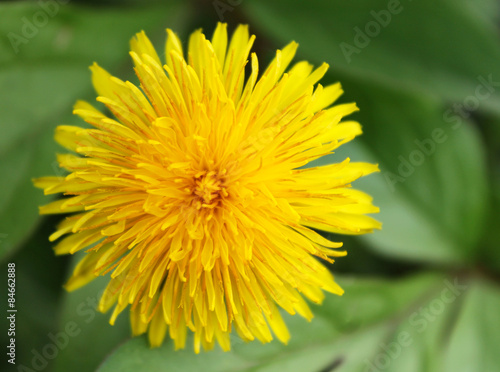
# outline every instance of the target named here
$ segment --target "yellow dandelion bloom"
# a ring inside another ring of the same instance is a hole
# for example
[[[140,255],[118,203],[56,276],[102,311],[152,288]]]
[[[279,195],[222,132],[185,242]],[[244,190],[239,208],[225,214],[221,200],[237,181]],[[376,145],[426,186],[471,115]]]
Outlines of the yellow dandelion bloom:
[[[195,351],[211,349],[217,341],[224,350],[230,350],[230,333],[233,327],[243,340],[272,341],[273,335],[286,344],[290,336],[279,309],[311,319],[312,314],[304,298],[320,304],[325,291],[340,295],[343,291],[316,257],[333,263],[332,257],[343,256],[346,252],[337,250],[342,244],[327,240],[314,230],[361,235],[381,225],[366,214],[377,212],[369,196],[350,187],[351,182],[364,175],[377,171],[377,165],[344,161],[332,165],[304,168],[306,164],[327,154],[361,133],[360,124],[341,119],[357,110],[355,103],[331,106],[342,93],[339,83],[324,87],[317,83],[327,71],[326,63],[315,69],[304,60],[288,68],[297,49],[295,41],[275,53],[275,58],[259,76],[259,62],[254,52],[250,57],[250,75],[245,79],[245,69],[255,36],[249,36],[248,26],[238,26],[229,42],[225,24],[218,24],[211,40],[207,40],[200,29],[190,36],[187,53],[177,35],[168,29],[164,61],[158,54],[143,31],[131,40],[131,55],[141,87],[112,76],[96,64],[91,67],[92,79],[98,98],[115,117],[108,117],[89,103],[78,101],[73,112],[91,125],[91,129],[62,125],[56,129],[55,140],[73,153],[58,155],[59,165],[70,172],[66,177],[44,177],[33,181],[48,194],[63,193],[66,197],[39,208],[42,214],[71,213],[50,237],[51,242],[62,237],[55,247],[56,254],[69,254],[88,249],[65,287],[71,291],[83,286],[99,275],[110,274],[111,279],[99,303],[99,310],[105,312],[114,306],[110,323],[129,305],[133,335],[147,333],[152,347],[160,346],[168,332],[177,349],[185,346],[188,328],[193,332]]]

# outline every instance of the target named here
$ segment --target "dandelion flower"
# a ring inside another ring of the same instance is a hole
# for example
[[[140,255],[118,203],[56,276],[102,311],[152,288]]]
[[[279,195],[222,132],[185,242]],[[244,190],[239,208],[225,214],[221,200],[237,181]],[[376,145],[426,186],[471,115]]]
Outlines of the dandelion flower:
[[[163,61],[143,31],[131,40],[131,55],[141,87],[112,76],[97,64],[91,65],[92,81],[100,101],[113,114],[111,118],[83,100],[76,103],[74,112],[93,127],[87,129],[65,125],[57,127],[54,139],[72,153],[58,155],[59,166],[70,172],[66,177],[42,177],[33,182],[47,194],[62,193],[65,197],[40,208],[40,214],[71,213],[50,237],[50,242],[62,238],[53,248],[58,255],[87,250],[65,287],[71,291],[83,286],[98,276],[108,274],[111,278],[97,308],[104,313],[113,307],[110,324],[129,306],[133,335],[147,334],[152,347],[161,345],[167,333],[179,349],[185,346],[188,327],[194,334],[194,350],[211,349],[216,342],[225,350],[230,350],[230,334],[233,328],[243,340],[272,341],[273,335],[286,344],[290,336],[279,309],[309,319],[313,316],[305,299],[321,304],[325,291],[339,295],[343,292],[329,271],[317,258],[331,262],[333,257],[343,256],[342,244],[323,238],[316,230],[336,233],[359,234],[370,232],[381,224],[365,214],[377,212],[369,196],[350,187],[351,181],[378,170],[376,165],[345,160],[336,164],[306,168],[307,163],[326,155],[361,133],[360,124],[341,119],[358,109],[354,103],[331,106],[342,93],[339,83],[323,87],[318,83],[329,67],[325,64],[315,69],[304,60],[289,67],[297,48],[295,41],[275,53],[275,58],[260,76],[257,56],[250,52],[255,37],[249,35],[248,26],[238,26],[229,42],[225,24],[218,24],[211,40],[207,40],[200,29],[191,34],[186,53],[177,35],[168,29]],[[245,78],[245,69],[250,59],[249,77]]]

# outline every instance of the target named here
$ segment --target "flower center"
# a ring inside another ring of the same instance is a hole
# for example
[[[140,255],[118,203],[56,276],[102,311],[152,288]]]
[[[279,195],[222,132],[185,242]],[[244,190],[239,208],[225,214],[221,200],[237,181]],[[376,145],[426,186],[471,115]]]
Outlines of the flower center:
[[[204,208],[215,208],[218,204],[222,196],[227,196],[227,192],[224,186],[224,180],[214,171],[207,172],[202,172],[194,177],[195,184],[194,193],[197,197],[197,204],[196,202],[197,209]]]

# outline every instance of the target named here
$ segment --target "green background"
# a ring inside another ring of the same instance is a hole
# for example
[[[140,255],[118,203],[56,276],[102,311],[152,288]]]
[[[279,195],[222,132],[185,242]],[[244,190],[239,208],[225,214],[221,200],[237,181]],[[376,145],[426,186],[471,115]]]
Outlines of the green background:
[[[492,372],[500,370],[500,162],[500,2],[492,0],[378,0],[362,1],[328,0],[58,1],[43,0],[38,2],[0,2],[0,249],[3,310],[7,305],[7,262],[15,262],[16,269],[16,366],[10,366],[2,353],[2,371],[106,372],[177,371],[285,371],[314,372],[339,371]],[[52,139],[56,124],[82,124],[70,114],[76,99],[95,100],[88,67],[95,61],[121,79],[134,79],[128,53],[128,40],[143,28],[160,51],[164,45],[165,27],[173,28],[185,42],[191,30],[201,27],[210,36],[217,21],[227,22],[231,31],[239,23],[248,23],[257,40],[254,48],[263,64],[271,60],[275,51],[294,39],[300,44],[297,60],[306,59],[317,65],[325,60],[331,67],[322,84],[340,81],[345,91],[339,102],[356,101],[361,111],[350,117],[362,123],[364,135],[317,162],[326,164],[347,158],[378,163],[382,172],[358,181],[353,185],[372,194],[381,211],[377,218],[382,221],[384,230],[358,238],[331,236],[344,242],[349,254],[330,267],[347,293],[342,297],[327,296],[322,307],[313,306],[314,320],[310,323],[299,317],[285,316],[293,337],[287,347],[276,341],[263,346],[257,341],[246,344],[234,334],[231,353],[219,350],[195,355],[190,347],[175,353],[169,340],[159,349],[149,350],[145,337],[131,339],[126,315],[122,315],[114,327],[107,325],[108,316],[95,312],[95,303],[108,278],[102,278],[71,294],[61,288],[76,258],[54,256],[48,238],[61,216],[38,217],[37,207],[50,200],[32,186],[31,178],[59,173],[54,153],[61,150]],[[4,351],[8,344],[6,316],[2,315],[0,339]],[[61,335],[69,326],[71,336]],[[55,350],[47,346],[59,342]]]

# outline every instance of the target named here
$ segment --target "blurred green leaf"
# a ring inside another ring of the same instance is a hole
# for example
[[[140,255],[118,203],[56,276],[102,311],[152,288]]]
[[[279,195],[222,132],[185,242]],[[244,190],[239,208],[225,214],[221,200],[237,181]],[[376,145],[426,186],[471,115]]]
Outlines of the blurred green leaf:
[[[500,291],[490,283],[477,278],[469,278],[468,281],[445,280],[441,286],[436,287],[434,293],[418,306],[415,306],[414,311],[381,340],[378,351],[367,363],[374,371],[400,372],[441,371],[447,372],[458,371],[470,372],[477,371],[495,371],[500,362],[499,354],[494,351],[500,340],[497,330],[500,325],[500,317],[496,311],[487,311],[487,309],[496,309],[500,304]]]
[[[315,61],[326,60],[334,65],[326,82],[340,80],[346,92],[344,101],[356,101],[361,111],[352,118],[361,121],[365,133],[361,138],[341,147],[337,154],[323,158],[318,163],[328,163],[349,157],[353,160],[380,163],[381,174],[357,181],[354,185],[368,191],[382,211],[376,217],[384,223],[382,231],[364,237],[377,251],[394,256],[418,261],[463,264],[475,259],[484,216],[487,187],[483,144],[468,118],[469,112],[456,113],[454,106],[448,108],[446,100],[461,100],[476,96],[477,75],[500,77],[500,70],[496,61],[500,58],[500,44],[488,25],[464,11],[463,5],[452,5],[442,0],[438,12],[434,1],[400,2],[399,13],[390,15],[391,19],[359,54],[353,54],[350,62],[345,57],[340,46],[342,42],[353,43],[354,27],[363,27],[374,19],[374,13],[388,8],[388,1],[363,3],[311,1],[307,3],[298,1],[287,2],[289,10],[286,17],[279,17],[278,12],[284,5],[283,1],[269,2],[258,1],[245,3],[247,13],[261,29],[275,36],[282,45],[295,38],[301,44],[300,53],[308,59]],[[491,101],[500,102],[496,91],[488,100],[478,100],[479,109]],[[447,39],[461,38],[461,44],[450,46]],[[450,58],[460,59],[460,64],[451,63]],[[480,93],[488,92],[484,86]]]
[[[482,239],[479,244],[482,258],[481,262],[490,269],[494,270],[500,274],[500,250],[498,249],[500,238],[500,229],[497,228],[500,226],[500,133],[500,118],[491,116],[482,116],[478,119],[482,125],[481,128],[485,140],[488,160],[490,191],[488,203],[488,213],[484,225],[484,233]]]
[[[255,31],[260,30],[275,38],[281,45],[295,39],[300,45],[300,53],[318,63],[326,61],[332,64],[337,71],[354,75],[360,78],[381,80],[397,89],[412,89],[447,100],[461,102],[467,97],[476,94],[476,88],[480,85],[479,76],[487,79],[491,75],[496,84],[490,97],[480,99],[480,107],[500,113],[500,92],[497,87],[500,80],[500,47],[498,32],[489,18],[483,16],[492,3],[484,1],[478,6],[452,0],[423,0],[419,1],[403,0],[377,0],[366,2],[353,2],[339,0],[325,1],[278,0],[274,1],[256,0],[242,3]]]
[[[498,311],[500,307],[500,289],[487,282],[479,281],[471,287],[462,310],[459,315],[456,326],[451,333],[449,345],[446,349],[445,364],[444,372],[463,371],[496,371],[500,363],[500,355],[497,351],[500,343],[500,315]]]
[[[55,125],[67,123],[74,102],[78,99],[90,97],[92,89],[88,67],[94,60],[111,70],[128,60],[128,41],[136,31],[166,28],[184,20],[186,13],[178,1],[147,7],[104,8],[94,9],[70,4],[57,6],[50,11],[42,9],[38,2],[27,2],[0,4],[2,19],[0,26],[0,85],[2,92],[0,103],[0,170],[3,174],[0,189],[0,233],[8,235],[0,246],[0,256],[4,256],[18,246],[20,242],[28,236],[39,219],[37,206],[48,203],[50,199],[32,186],[30,178],[57,174],[58,169],[54,153],[62,148],[57,147],[52,137]]]
[[[366,363],[373,369],[369,371],[407,372],[436,371],[450,372],[455,371],[471,372],[476,371],[496,371],[500,362],[500,358],[495,348],[500,341],[497,330],[500,325],[500,316],[496,310],[500,305],[500,292],[498,287],[472,275],[466,280],[457,278],[445,280],[437,286],[426,300],[414,307],[413,311],[401,322],[394,324],[394,329],[380,340],[378,352]]]
[[[114,326],[109,325],[110,314],[103,314],[97,311],[97,305],[104,289],[109,281],[109,277],[99,277],[87,285],[73,292],[66,292],[63,304],[60,320],[59,333],[69,335],[67,345],[59,351],[58,357],[53,360],[52,372],[64,372],[72,370],[77,366],[79,371],[94,371],[104,357],[108,354],[121,342],[127,339],[131,332],[128,321],[128,314],[122,314],[117,320]],[[76,255],[73,259],[74,266],[84,255]],[[76,328],[75,332],[66,332],[72,328]]]
[[[380,338],[392,327],[391,323],[407,312],[412,306],[440,283],[443,279],[435,275],[422,275],[399,282],[360,280],[338,280],[347,291],[342,298],[327,295],[324,305],[312,309],[316,316],[310,324],[298,316],[283,315],[293,337],[287,346],[275,341],[265,346],[257,342],[245,343],[236,336],[232,339],[232,351],[225,353],[219,349],[196,356],[192,350],[192,344],[188,343],[185,350],[174,351],[170,342],[158,349],[150,349],[145,338],[136,338],[129,341],[116,350],[101,366],[98,371],[103,372],[113,371],[130,372],[155,371],[159,372],[180,371],[197,371],[202,370],[208,372],[251,371],[255,372],[293,370],[302,372],[319,371],[328,366],[341,365],[340,371],[359,370],[366,359],[376,352]]]
[[[464,6],[470,11],[469,15],[476,15],[481,18],[480,22],[484,22],[484,24],[488,24],[492,27],[492,32],[495,32],[499,29],[497,24],[500,17],[500,3],[496,0],[462,0]]]
[[[336,154],[325,157],[321,162],[339,161],[347,157],[355,161],[367,161],[379,164],[382,173],[355,181],[354,186],[367,191],[374,197],[374,203],[382,208],[376,217],[383,222],[382,230],[362,237],[377,251],[394,256],[425,262],[468,263],[478,255],[477,245],[483,226],[487,193],[487,180],[484,154],[481,141],[475,128],[467,120],[462,120],[458,126],[443,119],[443,106],[433,98],[395,91],[378,83],[362,82],[355,79],[346,78],[342,80],[348,99],[355,97],[361,111],[352,117],[361,122],[365,133],[359,138],[339,148]]]
[[[15,305],[17,310],[16,317],[16,363],[31,367],[31,362],[34,356],[32,350],[40,351],[49,340],[47,336],[49,332],[53,332],[57,327],[57,312],[62,298],[61,287],[66,270],[65,268],[66,258],[54,256],[51,248],[51,244],[46,238],[53,230],[56,218],[52,217],[45,220],[26,243],[26,247],[21,254],[16,254],[8,260],[16,265],[16,283]],[[7,284],[7,262],[0,266],[0,277],[5,279]],[[0,337],[0,342],[8,346],[10,337],[5,331]],[[7,300],[0,307],[6,314],[7,306]],[[9,325],[5,325],[6,330]]]
[[[500,231],[497,226],[500,226],[500,174],[496,174],[492,183],[492,194],[489,203],[489,212],[486,219],[485,226],[486,231],[480,243],[480,246],[482,262],[488,268],[500,273],[500,252],[498,248],[500,240]]]

